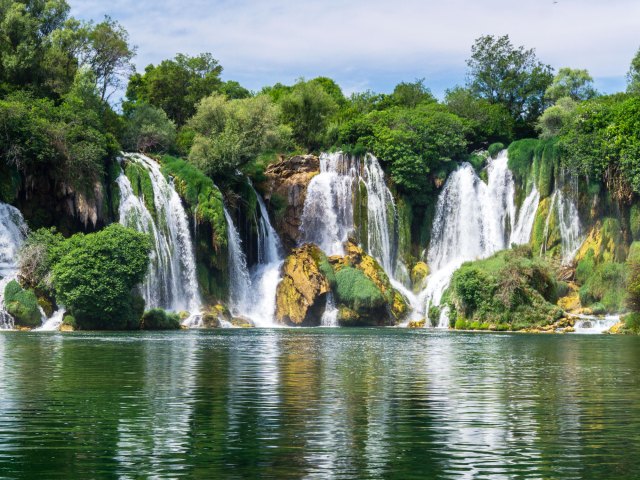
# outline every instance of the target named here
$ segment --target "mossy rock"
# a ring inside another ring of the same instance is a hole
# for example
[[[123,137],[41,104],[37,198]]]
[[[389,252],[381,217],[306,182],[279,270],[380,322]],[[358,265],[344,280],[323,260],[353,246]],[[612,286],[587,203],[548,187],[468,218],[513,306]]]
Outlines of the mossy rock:
[[[416,293],[424,289],[427,276],[429,275],[429,268],[426,263],[422,262],[417,262],[414,266],[411,271],[411,280],[413,289]]]
[[[32,290],[24,290],[14,279],[6,285],[4,293],[4,300],[6,311],[15,319],[16,325],[26,327],[32,328],[40,326],[42,322],[42,316],[39,307],[36,295]]]
[[[623,262],[627,257],[628,253],[628,249],[625,243],[621,227],[619,220],[612,218],[604,218],[593,226],[577,253],[575,257],[576,263],[585,258],[590,249],[593,253],[595,263],[610,262]]]
[[[426,319],[422,319],[409,322],[408,327],[409,328],[424,328],[426,324]]]
[[[180,329],[181,323],[180,315],[172,312],[167,312],[159,307],[145,312],[142,316],[141,323],[141,329],[146,330],[175,330]]]
[[[285,260],[282,268],[283,272],[283,277],[277,288],[276,297],[276,318],[279,323],[287,325],[293,325],[316,326],[320,325],[321,317],[325,307],[327,295],[331,289],[330,277],[332,270],[326,257],[318,246],[311,244],[307,244],[294,250]]]

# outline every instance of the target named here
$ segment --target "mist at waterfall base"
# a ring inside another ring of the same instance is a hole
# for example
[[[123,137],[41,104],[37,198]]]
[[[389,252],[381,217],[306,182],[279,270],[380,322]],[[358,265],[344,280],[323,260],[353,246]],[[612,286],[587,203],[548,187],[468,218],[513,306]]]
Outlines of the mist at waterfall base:
[[[163,175],[157,162],[143,155],[135,154],[125,154],[125,160],[139,165],[148,173],[153,189],[153,202],[155,209],[155,214],[150,213],[143,198],[135,195],[129,179],[123,170],[116,181],[120,191],[119,218],[120,223],[135,230],[149,234],[152,240],[149,269],[141,288],[141,294],[145,301],[145,309],[160,308],[177,312],[189,312],[189,317],[184,321],[187,326],[196,327],[200,325],[202,305],[197,281],[195,252],[187,215],[180,198],[174,187]]]
[[[259,194],[254,190],[259,208],[254,219],[257,229],[257,246],[258,256],[256,264],[249,268],[239,233],[228,210],[224,209],[225,218],[227,222],[229,261],[230,308],[233,315],[248,319],[257,327],[271,327],[275,326],[276,289],[281,277],[281,268],[284,260],[282,246],[278,236],[269,219],[268,212],[263,200]]]

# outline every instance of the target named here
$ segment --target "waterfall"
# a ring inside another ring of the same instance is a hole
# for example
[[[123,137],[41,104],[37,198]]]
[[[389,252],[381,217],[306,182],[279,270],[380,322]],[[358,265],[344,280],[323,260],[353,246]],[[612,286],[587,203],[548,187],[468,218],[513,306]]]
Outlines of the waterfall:
[[[601,334],[607,331],[621,320],[619,315],[608,315],[603,317],[599,317],[588,315],[575,315],[577,318],[574,327],[575,333],[586,334]]]
[[[276,304],[276,294],[277,286],[280,280],[283,260],[283,250],[278,235],[270,222],[267,210],[262,197],[254,190],[257,200],[259,215],[256,219],[258,238],[258,260],[256,264],[248,268],[240,236],[229,213],[225,207],[225,217],[228,227],[229,270],[230,280],[230,302],[232,313],[249,319],[258,327],[274,326],[274,319]]]
[[[539,195],[535,189],[528,195],[520,210],[517,218],[514,198],[515,188],[513,177],[508,167],[507,151],[503,150],[495,159],[491,160],[487,168],[488,181],[485,185],[470,164],[464,163],[450,175],[438,199],[432,230],[431,242],[427,257],[427,262],[431,270],[426,287],[420,295],[421,304],[426,305],[426,317],[430,305],[440,305],[442,295],[448,286],[453,273],[466,261],[485,258],[500,250],[507,248],[513,243],[525,243],[529,241]],[[442,309],[438,324],[439,328],[448,328],[449,321],[446,309]]]
[[[572,176],[568,184],[565,183],[564,174],[562,172],[560,182],[556,181],[554,192],[551,196],[549,210],[545,221],[544,236],[545,241],[542,246],[542,253],[544,253],[549,233],[551,218],[555,213],[561,240],[561,259],[563,264],[566,265],[571,263],[584,240],[584,237],[575,198],[577,198],[578,192],[577,177]]]
[[[4,300],[4,291],[7,284],[11,281],[17,279],[17,267],[16,263],[19,250],[26,236],[27,231],[27,227],[19,210],[14,207],[0,202],[0,329],[10,329],[14,327],[14,320],[5,309]]]
[[[367,209],[366,238],[362,240],[365,251],[379,262],[387,274],[394,288],[401,292],[409,302],[413,311],[418,310],[418,297],[404,285],[409,276],[406,268],[398,257],[398,242],[397,211],[394,199],[385,182],[384,173],[376,157],[368,153],[362,160],[339,152],[329,154],[325,153],[320,156],[320,173],[314,177],[309,184],[302,215],[302,243],[315,243],[328,255],[344,255],[344,245],[350,234],[355,233],[354,214],[354,201],[363,186],[366,195]]]
[[[313,178],[308,185],[306,197],[303,209],[301,229],[303,243],[313,243],[317,245],[328,255],[344,255],[343,245],[354,228],[353,219],[353,189],[359,177],[359,162],[339,152],[331,154],[321,154],[320,159],[320,173]]]
[[[326,327],[337,327],[338,325],[337,319],[338,315],[338,310],[335,304],[335,300],[332,292],[329,292],[327,296],[326,307],[321,319],[321,326]]]
[[[179,196],[172,184],[164,177],[157,162],[145,156],[137,154],[125,154],[126,159],[142,166],[148,174],[153,188],[155,215],[147,209],[144,199],[135,195],[129,180],[123,171],[117,179],[120,192],[119,218],[121,224],[150,235],[152,242],[149,270],[142,285],[141,292],[145,300],[146,308],[162,308],[178,312],[187,311],[193,315],[186,322],[195,325],[201,309],[201,301],[197,282],[195,253],[187,216]]]
[[[62,307],[53,313],[51,317],[45,321],[40,327],[34,329],[34,331],[58,331],[62,324],[64,316],[66,312],[64,308]]]

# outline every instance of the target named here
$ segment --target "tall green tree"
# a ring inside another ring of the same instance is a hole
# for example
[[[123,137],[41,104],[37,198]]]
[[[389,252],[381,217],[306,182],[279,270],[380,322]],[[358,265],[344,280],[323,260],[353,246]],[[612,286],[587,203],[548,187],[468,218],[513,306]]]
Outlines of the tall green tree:
[[[515,48],[511,42],[508,35],[497,37],[489,35],[478,38],[472,47],[471,58],[467,60],[468,70],[468,86],[473,93],[493,103],[503,104],[511,114],[515,121],[521,124],[530,125],[543,112],[545,105],[544,93],[553,80],[552,70],[550,66],[542,63],[536,57],[534,48],[527,50],[522,46]]]
[[[560,69],[553,79],[552,83],[547,89],[545,93],[545,98],[553,103],[557,102],[560,98],[568,97],[575,101],[581,101],[590,99],[596,96],[597,92],[593,85],[593,79],[586,69],[573,69],[565,67]]]
[[[204,53],[194,57],[179,54],[172,60],[164,60],[158,66],[151,65],[147,66],[144,74],[135,74],[131,76],[126,94],[128,102],[125,109],[137,102],[144,102],[164,110],[169,117],[179,126],[184,125],[190,117],[194,115],[198,102],[213,93],[221,91],[223,83],[220,77],[223,69],[210,53]],[[238,92],[230,85],[229,90]]]
[[[291,90],[280,98],[280,104],[284,121],[291,127],[295,142],[309,151],[315,151],[328,146],[327,130],[333,116],[338,110],[338,105],[334,99],[319,82],[300,80]]]
[[[242,99],[229,100],[221,94],[214,94],[200,101],[196,114],[190,119],[188,125],[195,133],[188,160],[208,175],[215,176],[228,174],[255,158],[259,153],[279,146],[288,139],[290,131],[282,126],[279,121],[280,113],[278,107],[265,95]]]

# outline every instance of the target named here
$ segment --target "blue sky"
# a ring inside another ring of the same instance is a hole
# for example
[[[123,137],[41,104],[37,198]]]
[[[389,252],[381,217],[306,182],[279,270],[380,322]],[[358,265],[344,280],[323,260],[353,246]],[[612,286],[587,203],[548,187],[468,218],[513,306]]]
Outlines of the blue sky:
[[[422,78],[436,95],[441,96],[446,88],[464,83],[466,64],[474,39],[484,34],[500,35],[509,34],[514,44],[536,49],[538,58],[554,67],[587,68],[595,79],[597,88],[605,93],[623,90],[630,60],[640,46],[640,1],[636,0],[365,0],[321,1],[289,0],[109,0],[69,0],[74,15],[80,18],[99,20],[107,14],[124,25],[138,51],[135,61],[138,70],[179,53],[196,54],[210,51],[224,68],[223,78],[237,80],[252,91],[276,82],[291,83],[298,77],[312,78],[321,75],[334,78],[347,93],[369,89],[389,93],[398,82]]]

